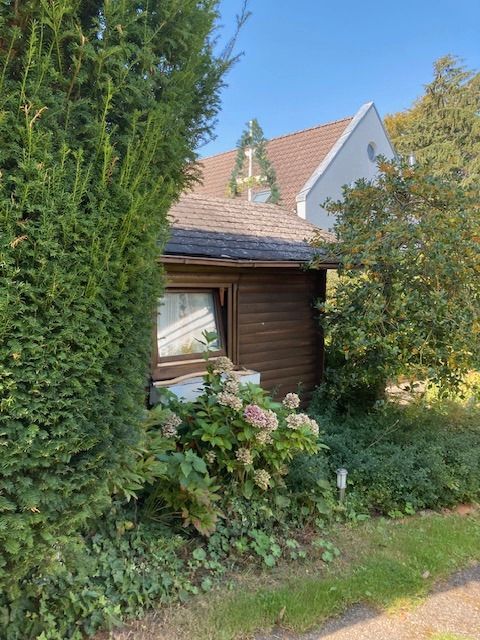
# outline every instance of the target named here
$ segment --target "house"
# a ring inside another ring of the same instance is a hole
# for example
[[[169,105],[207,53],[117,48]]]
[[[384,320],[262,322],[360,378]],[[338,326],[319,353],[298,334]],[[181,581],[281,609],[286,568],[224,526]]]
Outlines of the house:
[[[324,257],[321,268],[314,270],[304,268],[317,251],[306,241],[316,233],[325,239],[333,239],[330,234],[318,230],[310,223],[278,205],[249,202],[240,199],[208,198],[197,195],[186,195],[170,211],[172,225],[171,236],[161,259],[166,271],[167,287],[158,309],[152,370],[153,390],[167,386],[187,399],[193,395],[201,381],[199,377],[205,369],[200,340],[205,329],[218,335],[213,356],[227,355],[252,380],[260,382],[265,389],[282,394],[300,389],[307,397],[321,379],[323,367],[323,338],[317,318],[316,301],[325,299],[326,268],[335,266]]]
[[[275,169],[283,207],[322,229],[330,229],[333,224],[333,219],[322,206],[328,198],[338,200],[342,195],[342,187],[360,178],[373,179],[377,171],[376,161],[379,155],[391,160],[395,153],[374,103],[370,102],[362,106],[354,116],[271,139],[267,142],[267,151],[269,159]],[[200,166],[204,181],[196,186],[194,193],[201,196],[225,198],[237,151],[233,150],[203,159]],[[268,201],[269,192],[262,185],[253,190],[253,201]]]

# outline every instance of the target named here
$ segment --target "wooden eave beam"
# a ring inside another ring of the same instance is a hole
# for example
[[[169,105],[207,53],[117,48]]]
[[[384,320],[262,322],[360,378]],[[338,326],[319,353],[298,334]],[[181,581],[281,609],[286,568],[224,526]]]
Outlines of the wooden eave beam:
[[[242,268],[248,267],[253,268],[304,268],[309,262],[293,261],[269,261],[253,260],[231,259],[223,259],[196,257],[177,255],[161,255],[159,261],[165,264],[181,264],[202,266],[226,266]],[[338,263],[334,262],[325,262],[318,265],[317,269],[334,269],[338,268]]]

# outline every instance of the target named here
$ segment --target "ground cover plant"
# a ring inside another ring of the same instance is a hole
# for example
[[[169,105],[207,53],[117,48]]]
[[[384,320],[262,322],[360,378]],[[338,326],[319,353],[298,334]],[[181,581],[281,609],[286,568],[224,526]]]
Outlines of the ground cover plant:
[[[323,438],[329,448],[327,461],[331,476],[339,466],[348,468],[347,503],[354,511],[395,516],[424,509],[436,509],[464,502],[480,501],[480,407],[474,403],[437,399],[419,400],[404,406],[391,402],[369,412],[357,411],[347,415],[334,412],[316,413],[322,410],[322,403],[313,403],[312,410],[323,429]],[[315,465],[315,459],[303,459],[303,465]],[[319,464],[324,465],[325,461],[322,457]]]

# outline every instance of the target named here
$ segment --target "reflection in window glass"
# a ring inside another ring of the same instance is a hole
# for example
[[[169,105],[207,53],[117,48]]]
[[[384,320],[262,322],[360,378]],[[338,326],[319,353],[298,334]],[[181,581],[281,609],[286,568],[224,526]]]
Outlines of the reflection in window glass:
[[[271,194],[271,190],[265,190],[253,194],[252,200],[255,202],[261,203],[265,203],[269,201]]]
[[[213,292],[167,292],[158,307],[157,328],[158,354],[163,357],[200,353],[205,350],[202,337],[204,331],[215,332],[219,335],[215,314]],[[212,346],[216,349],[220,349],[220,343],[218,338]]]

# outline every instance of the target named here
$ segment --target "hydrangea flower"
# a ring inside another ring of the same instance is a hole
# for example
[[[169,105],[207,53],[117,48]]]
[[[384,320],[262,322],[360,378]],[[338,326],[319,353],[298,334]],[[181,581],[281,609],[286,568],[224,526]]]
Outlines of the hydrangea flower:
[[[263,446],[269,444],[273,443],[273,440],[271,435],[270,432],[266,431],[260,431],[256,434],[255,439],[258,444]]]
[[[213,374],[220,374],[229,372],[233,370],[234,366],[232,362],[228,357],[224,356],[219,356],[214,362]]]
[[[235,455],[238,461],[242,462],[245,465],[250,465],[253,463],[253,459],[251,451],[247,448],[245,447],[241,447],[236,451]]]
[[[278,418],[274,411],[270,410],[264,410],[257,405],[249,405],[245,408],[244,415],[246,421],[253,426],[259,429],[264,430],[269,433],[276,430],[278,427]]]
[[[259,469],[254,472],[254,483],[260,488],[265,491],[269,488],[270,484],[271,476],[267,471],[263,469]]]
[[[175,438],[178,434],[177,428],[182,422],[181,418],[172,412],[166,419],[161,429],[163,436],[167,438]]]
[[[220,392],[217,396],[218,403],[222,405],[233,409],[237,411],[241,410],[243,406],[241,399],[239,397],[227,392]]]
[[[214,451],[212,450],[210,450],[205,453],[204,457],[208,464],[213,464],[213,461],[214,463],[216,459],[216,455]]]
[[[286,423],[288,428],[295,430],[299,429],[302,427],[307,427],[311,431],[313,435],[318,436],[319,432],[319,427],[317,422],[305,414],[302,413],[298,414],[291,414],[286,417]]]
[[[300,400],[299,396],[295,393],[287,393],[282,403],[285,408],[290,409],[294,409],[298,408],[300,404]]]
[[[260,429],[264,428],[266,424],[266,420],[265,413],[258,405],[253,405],[251,404],[246,407],[244,411],[244,416],[246,421],[251,425],[255,427]]]
[[[240,384],[238,378],[233,372],[227,373],[223,382],[223,388],[225,392],[237,395],[240,389]]]

